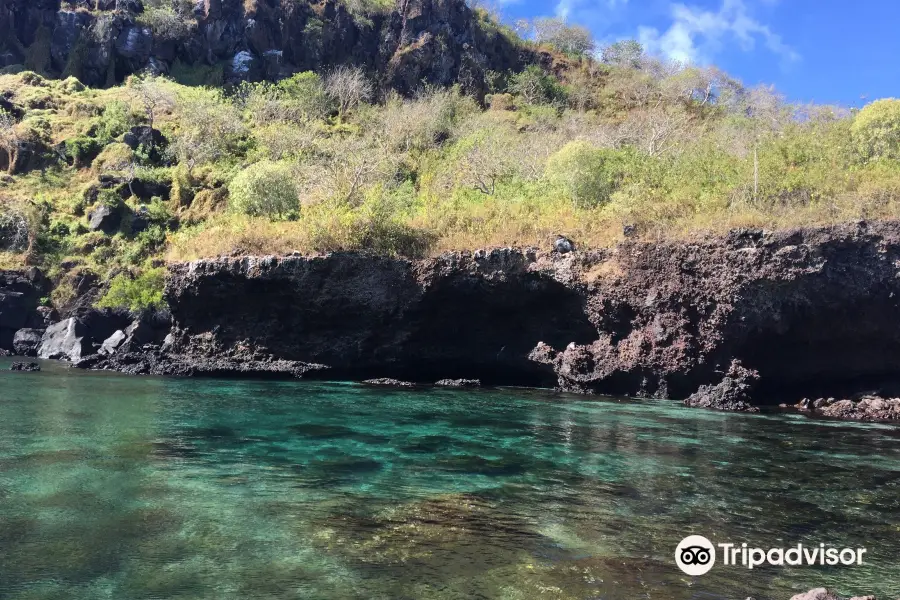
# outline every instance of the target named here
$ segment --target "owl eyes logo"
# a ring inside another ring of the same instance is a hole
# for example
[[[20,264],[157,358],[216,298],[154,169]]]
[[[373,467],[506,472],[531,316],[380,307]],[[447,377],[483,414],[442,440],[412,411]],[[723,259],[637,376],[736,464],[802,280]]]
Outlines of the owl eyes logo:
[[[675,554],[676,563],[681,570],[688,575],[697,576],[705,574],[711,570],[715,563],[715,552],[713,544],[706,537],[693,535],[684,539],[678,544]]]
[[[711,553],[710,549],[699,546],[692,546],[682,550],[681,557],[682,562],[687,565],[706,565],[711,559]]]

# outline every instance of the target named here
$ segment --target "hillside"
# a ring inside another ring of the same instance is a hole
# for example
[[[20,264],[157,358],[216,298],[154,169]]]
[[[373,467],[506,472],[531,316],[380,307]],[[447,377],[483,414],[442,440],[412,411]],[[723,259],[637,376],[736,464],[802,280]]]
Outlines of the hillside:
[[[627,237],[658,239],[747,226],[775,228],[897,216],[900,187],[900,101],[878,100],[857,113],[834,107],[789,105],[769,88],[748,88],[716,69],[670,64],[645,54],[636,43],[623,42],[596,53],[584,30],[551,20],[532,23],[521,35],[457,0],[409,1],[394,7],[367,2],[327,3],[206,0],[189,7],[176,0],[63,3],[0,0],[0,65],[0,214],[0,269],[24,264],[41,266],[56,284],[50,303],[64,309],[90,289],[89,300],[105,306],[139,308],[162,304],[163,262],[223,255],[309,253],[356,249],[416,258],[454,249],[506,246],[546,246],[560,233],[582,246],[605,246]]]

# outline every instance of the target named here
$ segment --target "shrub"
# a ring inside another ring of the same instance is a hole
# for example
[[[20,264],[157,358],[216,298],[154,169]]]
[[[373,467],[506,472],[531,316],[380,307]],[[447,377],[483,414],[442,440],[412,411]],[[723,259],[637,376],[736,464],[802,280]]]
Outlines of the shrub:
[[[101,116],[94,120],[94,137],[104,145],[109,143],[132,128],[137,123],[130,109],[126,103],[121,101],[114,101],[106,105]]]
[[[103,144],[95,138],[84,136],[79,136],[65,140],[66,155],[72,159],[76,168],[83,168],[87,166],[96,158],[103,148]]]
[[[622,174],[621,170],[622,156],[620,152],[609,149],[597,148],[584,141],[575,141],[569,143],[550,158],[546,166],[545,175],[551,183],[562,188],[578,207],[591,207],[607,203],[621,181]]]
[[[900,99],[889,98],[875,101],[863,108],[855,117],[852,127],[852,133],[859,152],[866,159],[900,159]]]
[[[450,90],[426,89],[415,100],[402,100],[396,97],[386,105],[381,115],[383,129],[390,144],[394,149],[405,151],[423,151],[437,146],[453,136],[460,121],[478,111],[477,105],[472,98],[462,95],[457,88]]]
[[[229,185],[229,204],[232,210],[251,216],[264,216],[276,219],[288,218],[296,214],[299,207],[299,194],[289,166],[284,163],[263,161],[247,168],[239,173]]]
[[[199,165],[208,164],[227,157],[233,157],[240,153],[240,144],[246,131],[240,115],[230,100],[225,99],[220,93],[202,87],[183,91],[179,96],[178,107],[178,128],[176,132],[173,148],[179,162],[187,166],[189,172]]]
[[[538,65],[530,65],[521,72],[512,76],[509,86],[509,91],[520,97],[528,104],[541,104],[565,101],[566,96],[564,88],[555,78],[547,74]]]
[[[302,72],[285,79],[276,84],[266,83],[243,83],[238,94],[243,100],[243,104],[253,122],[258,125],[265,125],[274,123],[318,120],[322,119],[332,112],[334,106],[331,97],[326,93],[324,83],[317,74],[310,72]]]
[[[92,164],[92,169],[96,174],[119,172],[127,172],[133,169],[135,158],[134,153],[130,147],[123,143],[114,143],[104,148],[94,160]]]
[[[134,312],[150,309],[161,309],[164,305],[163,293],[165,284],[165,268],[154,268],[145,270],[136,277],[123,273],[113,278],[107,291],[97,303],[97,308],[126,308]]]
[[[0,250],[5,250],[15,252],[20,252],[25,250],[28,246],[30,226],[27,216],[23,213],[11,207],[2,204],[6,200],[0,200]]]

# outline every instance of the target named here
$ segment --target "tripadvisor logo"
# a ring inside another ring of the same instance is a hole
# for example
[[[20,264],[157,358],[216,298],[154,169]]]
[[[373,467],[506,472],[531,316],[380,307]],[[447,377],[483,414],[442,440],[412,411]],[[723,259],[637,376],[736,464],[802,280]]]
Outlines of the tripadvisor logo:
[[[716,558],[715,549],[712,543],[705,537],[697,535],[693,535],[685,538],[678,544],[675,554],[676,563],[683,572],[689,575],[696,576],[703,575],[710,571],[715,564]]]
[[[746,543],[739,545],[732,543],[720,543],[716,545],[703,536],[693,535],[685,538],[678,544],[675,553],[676,564],[685,573],[692,576],[704,575],[710,571],[716,563],[717,547],[719,548],[723,566],[742,566],[751,570],[761,565],[782,566],[826,565],[833,566],[840,564],[847,566],[863,564],[863,555],[868,551],[864,548],[836,548],[820,544],[816,546],[806,546],[799,544],[790,548],[772,548],[767,550],[749,547]]]

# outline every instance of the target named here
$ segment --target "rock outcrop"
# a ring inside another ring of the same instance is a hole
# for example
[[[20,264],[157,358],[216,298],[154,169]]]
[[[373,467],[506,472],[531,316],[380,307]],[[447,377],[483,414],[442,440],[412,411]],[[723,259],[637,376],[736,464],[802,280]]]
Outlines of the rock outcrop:
[[[23,328],[16,332],[13,341],[13,350],[15,354],[22,356],[36,356],[38,348],[41,343],[45,329]]]
[[[49,283],[38,269],[33,268],[23,271],[0,271],[0,350],[13,351],[15,334],[20,330],[26,328],[42,328],[46,326],[46,322],[53,317],[53,313],[39,307],[40,299],[49,294]]]
[[[520,68],[525,50],[516,46],[496,27],[487,23],[462,0],[405,0],[383,14],[351,14],[345,4],[329,0],[318,1],[278,0],[199,0],[191,10],[163,13],[140,0],[104,0],[63,3],[58,0],[0,0],[0,68],[16,65],[54,75],[68,74],[91,86],[101,86],[120,81],[129,74],[145,71],[168,73],[174,66],[199,68],[223,74],[226,81],[275,79],[301,70],[323,70],[352,62],[381,77],[383,86],[408,94],[426,83],[445,86],[460,83],[472,93],[486,92],[485,73]]]
[[[700,408],[710,408],[720,410],[750,412],[758,412],[759,409],[752,404],[752,392],[759,380],[758,372],[744,368],[736,359],[731,364],[721,382],[715,385],[703,385],[683,402],[686,406]]]
[[[89,326],[90,347],[82,346],[76,366],[158,374],[295,376],[363,380],[380,378],[419,383],[477,380],[486,385],[554,386],[569,392],[616,394],[687,400],[688,405],[744,411],[806,397],[847,397],[900,382],[900,238],[900,222],[862,223],[778,232],[741,230],[722,237],[658,243],[627,241],[613,249],[565,252],[508,249],[449,254],[417,261],[346,252],[320,256],[218,258],[171,266],[165,294],[171,313],[136,320],[125,314]],[[853,418],[896,419],[894,400],[862,399],[821,408],[823,414]]]
[[[38,358],[49,359],[76,361],[92,353],[92,347],[87,327],[78,319],[73,317],[64,320],[47,328],[44,333],[37,352]]]

